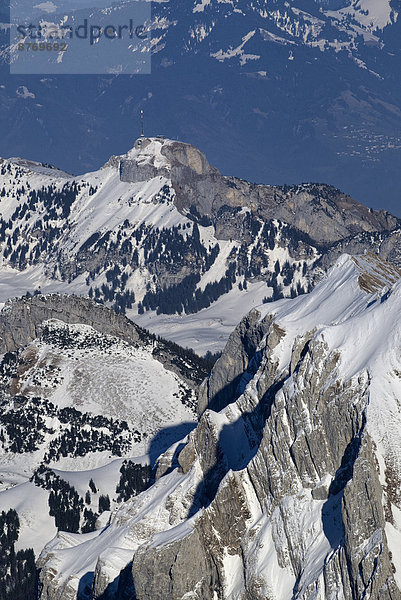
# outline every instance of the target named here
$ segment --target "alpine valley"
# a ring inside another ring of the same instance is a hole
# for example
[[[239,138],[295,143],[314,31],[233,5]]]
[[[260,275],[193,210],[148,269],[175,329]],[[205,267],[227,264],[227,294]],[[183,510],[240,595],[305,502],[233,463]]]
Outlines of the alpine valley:
[[[284,186],[258,185],[220,173],[195,146],[161,137],[140,137],[125,155],[111,157],[101,169],[76,178],[52,166],[18,157],[0,161],[0,511],[0,600],[307,600],[401,600],[401,358],[400,354],[401,272],[400,220],[386,211],[370,209],[325,183]]]

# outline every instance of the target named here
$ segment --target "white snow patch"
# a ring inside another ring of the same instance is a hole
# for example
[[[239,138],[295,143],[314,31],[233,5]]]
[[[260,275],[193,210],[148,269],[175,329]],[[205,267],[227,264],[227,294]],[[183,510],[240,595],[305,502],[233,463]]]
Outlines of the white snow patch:
[[[36,97],[34,93],[29,91],[27,87],[25,86],[21,86],[17,88],[16,93],[18,97],[25,99],[31,98],[35,98]]]
[[[205,7],[210,5],[211,1],[212,0],[201,0],[201,2],[195,5],[195,6],[193,9],[193,13],[202,12],[205,10]]]
[[[57,7],[53,2],[49,1],[45,2],[43,2],[34,6],[34,8],[41,10],[48,13],[52,13],[56,12],[57,8]]]

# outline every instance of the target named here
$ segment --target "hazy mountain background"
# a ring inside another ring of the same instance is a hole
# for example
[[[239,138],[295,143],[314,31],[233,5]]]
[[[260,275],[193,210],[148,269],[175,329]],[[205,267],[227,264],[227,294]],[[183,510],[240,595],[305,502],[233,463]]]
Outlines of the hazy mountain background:
[[[50,162],[76,175],[98,167],[112,154],[121,154],[131,146],[139,131],[138,113],[142,106],[145,111],[145,134],[160,134],[192,143],[206,153],[210,161],[225,174],[234,174],[252,181],[280,184],[313,181],[333,184],[365,204],[399,214],[401,133],[400,37],[399,2],[394,0],[331,1],[321,2],[309,0],[258,2],[233,1],[187,2],[177,0],[153,4],[153,51],[151,75],[125,76],[10,76],[6,52],[2,52],[0,95],[0,156],[18,155]],[[1,29],[3,44],[7,46],[7,29]]]

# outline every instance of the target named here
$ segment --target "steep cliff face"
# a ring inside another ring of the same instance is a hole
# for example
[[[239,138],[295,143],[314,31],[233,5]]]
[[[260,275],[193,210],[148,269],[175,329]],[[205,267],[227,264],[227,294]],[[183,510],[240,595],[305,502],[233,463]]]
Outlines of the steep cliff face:
[[[20,159],[4,160],[0,165],[0,270],[4,283],[0,290],[0,302],[27,291],[58,292],[88,296],[126,314],[154,332],[194,349],[200,354],[219,351],[242,316],[259,304],[284,297],[294,297],[310,290],[341,253],[359,254],[368,249],[395,264],[401,264],[400,221],[387,212],[370,210],[335,188],[321,184],[286,186],[256,185],[240,179],[221,175],[208,161],[204,154],[192,145],[159,137],[142,137],[125,155],[112,157],[100,170],[74,178],[56,169]],[[194,328],[192,317],[199,315]]]
[[[215,175],[219,175],[218,170],[211,166],[203,153],[192,145],[177,141],[167,140],[163,137],[149,138],[142,137],[136,141],[133,149],[119,160],[120,176],[122,181],[131,182],[146,181],[157,176],[170,177],[176,185],[186,176],[190,178]]]
[[[218,411],[240,394],[244,384],[244,374],[248,369],[250,374],[257,364],[256,349],[269,327],[270,321],[260,323],[257,312],[245,316],[229,338],[223,355],[218,359],[218,363],[212,371],[210,375],[201,385],[198,394],[198,414],[201,415],[207,407]]]
[[[237,178],[222,176],[219,171],[210,165],[202,152],[189,144],[158,138],[140,138],[135,144],[134,149],[120,159],[120,176],[122,181],[131,182],[145,181],[156,176],[170,178],[175,191],[175,206],[184,213],[194,206],[201,216],[212,218],[216,216],[223,207],[237,208],[248,207],[254,215],[266,221],[273,219],[282,220],[306,234],[317,243],[324,244],[331,243],[364,232],[381,232],[394,230],[399,224],[399,220],[385,211],[372,211],[332,186],[321,184],[308,184],[285,186],[256,185]]]
[[[58,319],[65,323],[72,324],[83,324],[88,325],[102,334],[113,336],[133,346],[147,345],[151,344],[153,357],[163,364],[165,368],[175,372],[193,388],[197,385],[205,372],[206,364],[201,367],[201,361],[193,354],[187,353],[180,348],[163,340],[156,341],[150,333],[138,326],[123,315],[112,310],[85,297],[59,294],[53,294],[43,295],[39,294],[34,296],[17,298],[7,302],[0,314],[0,352],[12,352],[29,344],[40,334],[43,328],[43,322],[53,319]]]
[[[42,598],[71,598],[91,571],[96,572],[91,592],[94,598],[123,598],[127,588],[136,600],[263,600],[321,600],[366,598],[399,600],[401,596],[401,509],[399,486],[401,479],[401,455],[400,362],[398,348],[401,295],[398,271],[370,255],[354,258],[343,256],[310,295],[261,307],[242,321],[201,390],[202,413],[197,428],[161,458],[156,484],[116,511],[103,534],[72,543],[60,535],[40,557]],[[77,567],[71,566],[74,555],[84,555],[89,556]]]

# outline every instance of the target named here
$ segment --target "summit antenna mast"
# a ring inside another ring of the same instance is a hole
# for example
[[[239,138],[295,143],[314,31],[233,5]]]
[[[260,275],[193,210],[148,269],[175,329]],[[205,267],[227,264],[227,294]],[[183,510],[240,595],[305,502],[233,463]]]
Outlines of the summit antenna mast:
[[[140,112],[141,131],[141,137],[144,137],[144,112],[142,108]]]

